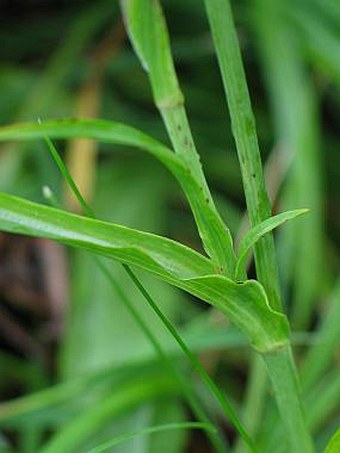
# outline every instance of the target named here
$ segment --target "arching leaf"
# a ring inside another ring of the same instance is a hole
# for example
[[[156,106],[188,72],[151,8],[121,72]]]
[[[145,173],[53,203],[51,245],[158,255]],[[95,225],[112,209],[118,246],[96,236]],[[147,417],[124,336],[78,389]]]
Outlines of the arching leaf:
[[[54,239],[71,246],[82,248],[127,264],[136,266],[152,273],[163,280],[188,292],[215,306],[225,313],[234,324],[244,332],[259,351],[266,351],[286,343],[288,332],[285,317],[270,308],[265,292],[258,282],[250,280],[239,284],[228,278],[216,274],[211,261],[193,250],[175,241],[152,234],[113,224],[75,215],[5,194],[0,194],[0,229],[10,232]]]

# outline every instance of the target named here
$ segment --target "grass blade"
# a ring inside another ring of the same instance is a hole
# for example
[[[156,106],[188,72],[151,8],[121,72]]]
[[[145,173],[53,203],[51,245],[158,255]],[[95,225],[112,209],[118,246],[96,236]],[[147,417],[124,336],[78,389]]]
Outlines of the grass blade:
[[[154,311],[165,327],[175,340],[191,363],[204,383],[214,396],[224,411],[251,449],[253,449],[251,440],[244,429],[232,407],[229,403],[223,396],[214,382],[210,377],[194,354],[192,352],[174,326],[158,306],[132,270],[129,266],[122,264],[125,270],[132,281],[153,311]],[[199,398],[173,366],[158,343],[129,300],[123,297],[126,306],[153,345],[156,351],[170,369],[178,379],[183,390],[199,419],[206,421],[207,417],[203,407],[200,407],[200,400]],[[85,214],[95,219],[93,211],[86,202],[79,190],[72,177],[50,139],[46,137],[46,141],[50,152],[63,176],[66,180],[81,206]],[[212,438],[212,442],[218,451],[222,450],[219,438],[214,434],[208,433]],[[99,265],[112,283],[117,290],[118,286],[113,280],[108,270],[99,261]]]
[[[112,447],[132,439],[136,437],[155,433],[159,432],[175,430],[182,429],[198,429],[207,431],[211,431],[211,425],[203,423],[193,422],[185,422],[183,423],[172,423],[156,426],[150,427],[129,433],[124,434],[115,438],[110,441],[104,443],[88,451],[88,453],[100,453]]]
[[[165,281],[188,291],[221,308],[240,327],[248,333],[259,349],[266,349],[285,342],[287,332],[284,318],[270,310],[260,286],[254,281],[240,286],[228,279],[218,275],[202,279],[198,278],[214,272],[214,267],[208,259],[179,243],[148,233],[144,233],[124,227],[82,217],[19,199],[5,194],[0,194],[0,225],[4,230],[30,235],[36,235],[58,240],[64,244],[82,248],[107,257],[112,258],[129,265],[136,265],[160,277]],[[246,437],[242,427],[232,409],[216,386],[212,384],[211,380],[196,359],[195,366],[206,383],[210,382],[210,388],[226,413]],[[172,328],[171,334],[175,334],[176,330]],[[216,291],[216,285],[221,287]],[[90,238],[93,234],[97,238]],[[190,353],[188,347],[186,353]]]
[[[191,249],[174,241],[148,233],[141,232],[122,226],[74,215],[59,210],[23,200],[6,194],[0,194],[2,226],[5,230],[20,231],[24,234],[35,235],[41,234],[52,239],[60,240],[64,243],[76,245],[80,247],[118,260],[127,264],[135,264],[144,269],[171,280],[178,278],[188,278],[213,273],[214,269],[209,260]]]
[[[245,234],[241,240],[239,245],[238,254],[235,271],[235,279],[241,279],[245,272],[244,265],[248,254],[251,249],[256,243],[259,240],[266,234],[284,223],[297,217],[308,212],[307,208],[298,210],[288,211],[269,218],[257,225],[252,228]]]
[[[176,178],[180,184],[187,198],[193,212],[203,243],[210,242],[215,243],[219,250],[218,254],[223,255],[223,270],[225,266],[226,250],[231,250],[233,264],[235,259],[230,234],[217,213],[210,194],[205,191],[209,189],[202,189],[202,183],[196,179],[191,170],[180,157],[176,155],[168,148],[154,139],[134,128],[120,123],[103,120],[80,119],[80,120],[63,119],[59,120],[46,121],[42,123],[24,123],[0,128],[0,141],[15,140],[45,139],[46,137],[64,139],[81,137],[94,139],[103,142],[135,147],[149,153],[158,159]],[[216,272],[221,272],[220,266],[215,266]]]
[[[0,194],[0,228],[6,231],[54,239],[71,246],[85,249],[129,265],[134,265],[150,272],[167,282],[191,293],[220,309],[250,338],[256,348],[261,351],[268,351],[286,343],[288,332],[285,317],[270,308],[265,292],[259,283],[251,280],[238,284],[226,277],[214,274],[214,267],[211,261],[189,248],[177,242],[148,233],[109,223],[83,217],[34,203],[5,194]]]
[[[336,453],[340,451],[340,428],[339,428],[332,437],[327,445],[325,450],[324,453]]]

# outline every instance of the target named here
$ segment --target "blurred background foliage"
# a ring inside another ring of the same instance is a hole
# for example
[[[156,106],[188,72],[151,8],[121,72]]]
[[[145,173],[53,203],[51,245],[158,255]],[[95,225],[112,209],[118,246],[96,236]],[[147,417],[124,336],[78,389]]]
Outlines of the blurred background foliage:
[[[154,379],[162,371],[149,343],[89,254],[71,251],[45,241],[0,234],[0,292],[0,390],[2,400],[11,400],[62,383],[58,391],[37,399],[20,399],[16,405],[0,404],[2,451],[36,452],[51,435],[95,413],[110,395],[134,389],[141,394],[123,409],[105,415],[89,433],[81,434],[75,451],[85,451],[115,435],[154,424],[190,419],[188,408],[174,386],[155,389],[155,397],[139,383]],[[340,151],[340,8],[338,0],[237,0],[232,3],[243,55],[274,212],[303,207],[311,208],[309,217],[285,227],[277,235],[282,289],[294,329],[300,334],[297,355],[313,337],[313,330],[325,312],[338,276],[340,237]],[[99,117],[128,123],[169,144],[166,132],[153,104],[147,77],[128,44],[117,1],[1,0],[0,119],[2,125],[19,121],[66,117]],[[245,206],[239,168],[203,2],[196,0],[168,0],[163,2],[171,35],[172,48],[191,123],[207,178],[221,213],[236,238],[246,229]],[[99,218],[168,236],[201,251],[191,213],[175,181],[161,165],[142,153],[83,140],[55,142],[79,185]],[[149,276],[138,273],[166,314],[175,322],[195,352],[239,408],[246,384],[249,352],[241,335],[213,310]],[[15,143],[0,147],[0,189],[45,203],[42,188],[47,185],[67,209],[79,211],[42,142]],[[203,434],[181,431],[141,437],[115,448],[114,452],[201,452],[210,451]],[[109,265],[121,286],[163,346],[175,357],[194,386],[200,386],[169,337],[121,269],[110,261]],[[315,430],[320,449],[340,419],[333,407]],[[227,436],[233,441],[234,432],[224,425]]]

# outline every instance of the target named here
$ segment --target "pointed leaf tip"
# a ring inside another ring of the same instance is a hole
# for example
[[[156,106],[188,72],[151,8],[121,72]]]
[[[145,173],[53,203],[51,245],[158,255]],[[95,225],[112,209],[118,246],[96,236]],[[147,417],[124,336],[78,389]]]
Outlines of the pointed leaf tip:
[[[238,256],[235,271],[235,280],[242,279],[244,272],[244,264],[248,254],[250,250],[263,236],[284,223],[308,212],[308,209],[302,208],[304,209],[299,209],[285,212],[269,218],[265,220],[259,224],[250,229],[243,237],[240,242],[238,250]]]

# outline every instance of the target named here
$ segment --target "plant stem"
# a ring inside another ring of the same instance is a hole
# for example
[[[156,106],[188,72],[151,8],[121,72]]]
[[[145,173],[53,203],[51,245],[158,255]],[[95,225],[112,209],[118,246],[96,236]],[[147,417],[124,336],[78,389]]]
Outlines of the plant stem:
[[[307,424],[311,432],[316,434],[318,430],[323,426],[325,420],[329,418],[339,408],[340,390],[340,376],[339,369],[335,369],[324,378],[313,388],[303,395],[306,409],[306,418]],[[261,452],[266,453],[286,453],[286,449],[283,441],[287,435],[282,426],[277,424],[276,415],[271,409],[267,415],[271,422],[271,429],[269,429],[260,443]]]
[[[121,0],[121,5],[131,42],[144,67],[148,72],[155,103],[161,113],[176,153],[181,156],[187,168],[188,173],[192,173],[200,189],[194,193],[184,189],[192,210],[204,248],[216,266],[216,273],[232,276],[234,270],[235,258],[231,236],[213,202],[208,186],[206,182],[190,129],[184,106],[184,98],[179,85],[172,57],[168,32],[160,2],[156,0]]]
[[[306,453],[314,451],[313,443],[310,435],[306,427],[305,419],[302,413],[301,407],[299,383],[298,384],[297,375],[290,345],[284,347],[262,355],[266,365],[273,386],[280,415],[285,424],[286,431],[288,436],[289,447],[289,451],[293,453]]]
[[[196,197],[190,197],[190,201],[197,224],[199,228],[203,244],[207,252],[211,257],[219,266],[216,272],[232,276],[235,268],[235,257],[232,239],[229,231],[224,224],[216,209],[208,186],[202,169],[200,161],[191,132],[186,113],[183,103],[180,102],[173,106],[166,106],[162,105],[159,109],[176,153],[181,156],[186,165],[189,172],[192,172],[200,187],[200,194],[196,194]],[[210,218],[205,217],[202,210],[198,209],[200,204],[210,205],[211,214]],[[227,240],[223,240],[224,236]]]
[[[228,0],[205,0],[206,7],[214,41],[230,112],[233,133],[235,140],[240,163],[246,199],[251,225],[256,225],[271,215],[271,208],[265,185],[258,142],[253,114],[237,36],[233,20],[231,8]],[[297,374],[288,339],[287,346],[263,355],[274,390],[275,396],[279,410],[289,436],[291,451],[308,452],[313,451],[312,441],[306,426],[298,389]],[[258,279],[263,285],[267,293],[270,304],[276,310],[281,311],[281,302],[274,244],[272,235],[268,234],[258,242],[255,248],[255,262]]]
[[[218,59],[229,108],[233,133],[239,158],[246,200],[251,226],[254,226],[271,216],[271,207],[266,189],[254,119],[237,37],[230,6],[228,0],[205,0],[207,10]],[[281,310],[281,305],[276,258],[272,234],[268,233],[255,246],[255,262],[258,279],[266,290],[272,309]]]

